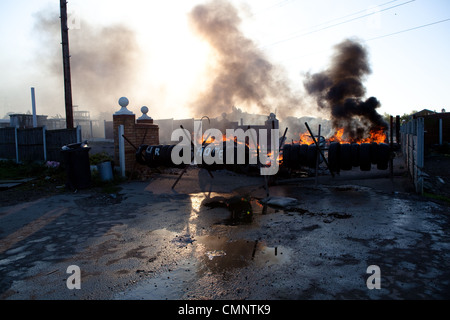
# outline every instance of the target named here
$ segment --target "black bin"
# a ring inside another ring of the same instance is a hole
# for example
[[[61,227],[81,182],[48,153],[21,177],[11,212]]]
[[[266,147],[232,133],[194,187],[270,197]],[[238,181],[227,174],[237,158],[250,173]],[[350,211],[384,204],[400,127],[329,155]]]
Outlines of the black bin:
[[[62,148],[61,153],[62,154],[63,164],[65,167],[67,175],[67,179],[66,186],[72,189],[85,189],[91,187],[91,175],[89,155],[90,147],[88,147],[86,143],[78,143],[74,144],[70,144]]]

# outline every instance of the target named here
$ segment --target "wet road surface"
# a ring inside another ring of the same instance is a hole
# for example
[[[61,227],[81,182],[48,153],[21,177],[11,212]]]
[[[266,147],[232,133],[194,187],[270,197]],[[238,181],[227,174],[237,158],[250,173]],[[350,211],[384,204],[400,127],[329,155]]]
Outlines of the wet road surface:
[[[215,172],[213,180],[202,170],[194,169],[188,171],[175,190],[170,189],[177,175],[159,175],[147,181],[124,183],[119,194],[94,194],[88,191],[59,195],[0,209],[0,299],[101,299],[116,300],[139,299],[422,299],[450,299],[450,267],[449,207],[403,191],[399,186],[405,181],[378,178],[371,183],[365,180],[339,180],[329,184],[326,178],[316,188],[311,180],[270,187],[270,196],[297,199],[296,203],[281,207],[263,205],[266,194],[262,177],[246,177],[227,172]],[[70,290],[67,286],[67,267],[77,265],[81,271],[81,289]],[[367,289],[368,269],[372,264],[380,267],[380,289]],[[240,199],[248,204],[242,212],[230,208],[230,199]]]

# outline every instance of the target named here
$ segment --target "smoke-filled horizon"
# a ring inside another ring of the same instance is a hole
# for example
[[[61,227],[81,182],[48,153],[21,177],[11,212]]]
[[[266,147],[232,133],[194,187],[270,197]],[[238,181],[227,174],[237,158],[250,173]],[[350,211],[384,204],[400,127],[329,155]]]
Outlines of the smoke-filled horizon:
[[[371,97],[365,100],[366,89],[362,83],[371,72],[367,51],[362,44],[355,40],[347,39],[335,46],[335,54],[332,59],[330,67],[324,71],[313,74],[308,74],[304,83],[307,92],[315,97],[319,108],[326,111],[330,112],[333,128],[336,130],[343,128],[345,136],[351,139],[361,139],[366,137],[370,131],[375,131],[386,130],[388,126],[376,109],[380,107],[380,103],[375,97]]]
[[[218,116],[225,112],[230,112],[235,105],[247,111],[266,114],[273,112],[280,118],[295,114],[304,104],[300,94],[292,89],[285,71],[279,66],[271,62],[264,53],[252,40],[247,38],[240,29],[242,22],[237,9],[227,1],[221,0],[213,0],[208,3],[196,6],[190,13],[189,18],[193,31],[213,48],[214,54],[214,64],[210,65],[209,76],[206,89],[195,98],[191,104],[191,109],[195,116]]]
[[[95,26],[83,21],[82,30],[72,29],[69,38],[70,43],[72,92],[74,105],[80,105],[97,115],[104,114],[112,115],[119,108],[117,101],[121,92],[132,93],[138,69],[136,62],[140,53],[140,49],[134,31],[122,24],[116,24],[108,26]],[[62,66],[61,31],[59,14],[55,12],[50,13],[40,12],[35,15],[35,29],[41,42],[41,50],[37,58],[40,71],[49,80],[63,81]]]
[[[362,83],[371,72],[366,49],[355,40],[346,40],[335,47],[336,51],[330,67],[321,73],[307,74],[304,84],[307,93],[292,89],[294,85],[283,68],[271,61],[257,44],[243,34],[238,10],[226,0],[212,0],[206,4],[197,5],[189,13],[188,18],[192,31],[210,46],[212,54],[209,61],[205,85],[200,92],[190,92],[190,100],[184,107],[189,107],[192,117],[220,117],[223,113],[232,114],[236,106],[244,112],[246,122],[251,120],[251,114],[268,115],[272,112],[290,126],[289,133],[305,132],[303,123],[295,124],[296,117],[317,115],[321,118],[331,118],[333,129],[344,128],[348,137],[357,139],[366,135],[368,130],[387,127],[382,118],[375,110],[381,105],[378,100],[372,97],[364,101],[365,89]],[[92,114],[110,117],[118,109],[117,101],[122,91],[132,99],[138,95],[137,88],[141,88],[138,78],[141,64],[152,58],[144,54],[138,43],[136,32],[124,24],[115,24],[107,26],[95,26],[83,21],[82,30],[72,30],[70,37],[73,102],[89,109]],[[60,41],[60,21],[56,12],[50,13],[39,12],[35,17],[35,25],[43,48],[39,56],[39,68],[46,77],[62,82],[62,61]],[[310,104],[311,98],[315,98],[316,103]]]

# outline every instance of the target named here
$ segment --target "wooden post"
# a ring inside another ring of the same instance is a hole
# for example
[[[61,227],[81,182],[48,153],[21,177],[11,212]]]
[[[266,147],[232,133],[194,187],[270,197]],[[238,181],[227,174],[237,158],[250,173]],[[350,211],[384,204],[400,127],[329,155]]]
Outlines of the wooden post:
[[[318,182],[318,172],[319,164],[320,154],[319,150],[321,134],[321,126],[319,123],[318,130],[318,134],[319,144],[315,147],[317,148],[316,157],[315,177],[315,185],[317,188]]]
[[[401,126],[400,121],[400,116],[398,115],[397,114],[395,122],[396,132],[396,143],[399,144],[401,143],[400,126]]]
[[[62,45],[64,78],[65,98],[66,124],[66,129],[70,129],[74,128],[73,119],[73,107],[72,100],[71,79],[70,62],[69,41],[67,21],[67,2],[64,0],[60,0],[61,24]]]

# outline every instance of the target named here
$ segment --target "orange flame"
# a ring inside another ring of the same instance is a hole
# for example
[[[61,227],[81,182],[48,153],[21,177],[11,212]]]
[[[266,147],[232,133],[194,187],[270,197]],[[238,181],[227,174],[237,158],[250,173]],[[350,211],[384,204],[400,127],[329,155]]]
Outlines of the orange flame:
[[[310,134],[305,132],[306,133],[303,133],[299,134],[299,139],[293,142],[295,144],[303,144],[310,145],[314,143],[313,139],[311,138]]]
[[[334,135],[328,139],[331,142],[337,142],[342,143],[346,141],[343,138],[344,132],[344,128],[341,128],[337,130],[337,131]]]
[[[345,139],[344,136],[344,128],[341,128],[337,130],[337,131],[333,136],[328,139],[329,142],[350,143],[355,143],[359,144],[366,143],[385,143],[387,139],[387,137],[383,129],[373,130],[370,133],[370,137],[365,138],[356,140],[352,139]]]

